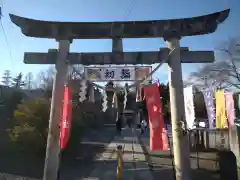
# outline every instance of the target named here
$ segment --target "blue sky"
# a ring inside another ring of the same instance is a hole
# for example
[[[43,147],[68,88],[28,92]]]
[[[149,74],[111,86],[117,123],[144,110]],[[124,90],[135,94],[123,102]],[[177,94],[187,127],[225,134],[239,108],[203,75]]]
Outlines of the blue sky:
[[[48,39],[42,39],[26,37],[22,35],[20,29],[13,24],[9,18],[9,12],[21,16],[42,20],[65,21],[106,21],[139,20],[152,20],[178,18],[197,16],[223,10],[227,8],[231,8],[231,12],[229,17],[224,23],[220,25],[217,31],[213,34],[201,36],[190,37],[186,37],[181,40],[181,46],[188,47],[192,50],[214,50],[219,43],[226,40],[231,37],[239,36],[240,32],[240,22],[238,19],[240,16],[240,0],[183,0],[179,1],[159,0],[67,0],[0,0],[3,7],[2,12],[3,15],[2,20],[9,42],[12,55],[12,59],[10,58],[8,45],[6,43],[2,30],[0,30],[0,51],[1,57],[0,76],[6,68],[16,73],[21,72],[26,73],[30,71],[35,74],[48,66],[44,65],[27,65],[23,64],[23,56],[24,52],[45,52],[50,48],[56,48],[56,41]],[[72,43],[71,52],[98,52],[111,51],[111,40],[77,40]],[[165,47],[163,39],[155,38],[157,39],[124,39],[123,43],[124,47],[124,51],[138,51],[157,50],[161,47]],[[197,64],[193,65],[185,64],[183,67],[183,74],[185,78],[189,73],[196,70],[201,65]],[[153,77],[166,81],[167,77],[167,67],[165,64]]]

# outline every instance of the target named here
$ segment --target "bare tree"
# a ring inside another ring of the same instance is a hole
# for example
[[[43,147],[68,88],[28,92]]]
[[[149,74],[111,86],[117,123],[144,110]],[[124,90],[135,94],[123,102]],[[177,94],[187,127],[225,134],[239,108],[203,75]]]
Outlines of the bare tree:
[[[69,76],[72,77],[70,78],[74,80],[79,79],[83,79],[84,73],[84,67],[82,65],[78,64],[76,65],[72,65],[74,66],[69,67]]]
[[[240,62],[237,61],[240,60],[240,39],[235,38],[231,38],[227,42],[223,42],[216,51],[217,59],[215,63],[205,65],[196,72],[192,73],[190,77],[186,82],[187,85],[191,85],[190,84],[194,85],[200,90],[204,89],[211,86],[211,87],[219,89],[226,89],[232,87],[239,89],[240,89]]]
[[[48,89],[48,90],[52,89],[53,84],[53,80],[55,72],[55,68],[53,67],[49,67],[47,70],[43,71],[42,71],[38,74],[38,78],[40,83],[39,82],[39,87],[44,89]]]
[[[34,79],[32,72],[28,72],[26,76],[25,77],[25,85],[27,89],[32,89],[33,87],[33,77]]]
[[[40,88],[51,90],[53,85],[53,79],[56,71],[53,65],[47,69],[48,70],[42,71],[38,74],[39,87],[42,87]],[[73,65],[75,66],[70,66],[68,70],[69,76],[70,79],[74,80],[78,80],[83,78],[83,66],[79,65]]]

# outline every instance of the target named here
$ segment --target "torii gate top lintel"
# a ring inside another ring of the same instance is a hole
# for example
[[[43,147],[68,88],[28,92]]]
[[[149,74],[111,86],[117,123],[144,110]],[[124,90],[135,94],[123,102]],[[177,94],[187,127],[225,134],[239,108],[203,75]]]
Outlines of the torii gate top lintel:
[[[21,28],[23,34],[31,37],[60,39],[64,38],[73,39],[111,39],[115,37],[124,38],[142,38],[165,37],[163,38],[190,36],[207,34],[215,32],[219,23],[221,23],[229,16],[230,8],[222,11],[202,16],[195,17],[189,18],[177,19],[165,20],[143,21],[114,22],[64,22],[44,21],[31,19],[18,16],[10,14],[11,21],[15,24]]]

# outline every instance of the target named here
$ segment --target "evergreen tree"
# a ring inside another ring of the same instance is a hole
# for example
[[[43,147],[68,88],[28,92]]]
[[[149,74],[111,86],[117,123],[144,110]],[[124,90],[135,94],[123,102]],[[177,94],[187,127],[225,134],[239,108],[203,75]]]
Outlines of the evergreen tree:
[[[12,80],[11,75],[11,74],[10,70],[5,70],[3,74],[2,81],[3,85],[8,86],[12,85],[11,84],[11,78]]]
[[[16,88],[17,89],[19,89],[23,87],[23,85],[24,87],[26,83],[22,80],[23,78],[23,74],[21,73],[19,73],[17,77],[13,78],[12,79],[12,86]]]

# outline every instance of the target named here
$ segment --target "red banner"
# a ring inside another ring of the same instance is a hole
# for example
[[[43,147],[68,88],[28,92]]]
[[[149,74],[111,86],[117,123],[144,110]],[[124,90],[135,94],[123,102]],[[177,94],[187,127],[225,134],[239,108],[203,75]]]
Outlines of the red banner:
[[[150,151],[159,150],[168,150],[168,140],[163,118],[162,107],[160,100],[160,95],[159,88],[157,83],[153,83],[155,84],[149,85],[144,87],[144,91],[146,100],[146,104],[148,112],[149,123],[150,133]]]
[[[65,87],[64,92],[64,99],[63,103],[62,120],[61,124],[60,141],[60,148],[63,149],[65,148],[68,142],[70,135],[71,128],[72,110],[72,92],[70,88],[69,87]]]

